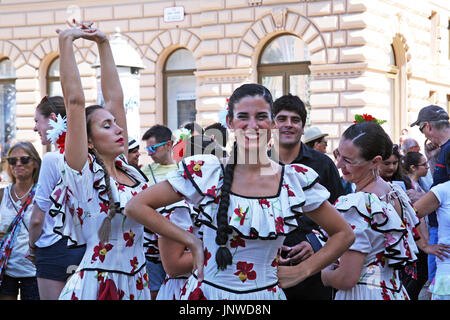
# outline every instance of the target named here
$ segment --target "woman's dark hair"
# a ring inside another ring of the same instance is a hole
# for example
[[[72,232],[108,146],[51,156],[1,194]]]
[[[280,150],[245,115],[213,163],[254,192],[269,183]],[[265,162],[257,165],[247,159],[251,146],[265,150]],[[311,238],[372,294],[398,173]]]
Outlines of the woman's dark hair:
[[[238,155],[237,145],[235,141],[232,149],[231,156],[225,167],[219,206],[217,216],[217,224],[216,243],[219,247],[216,253],[216,262],[219,269],[224,270],[227,266],[232,264],[232,256],[230,251],[226,245],[228,241],[228,236],[232,231],[228,223],[228,210],[230,199],[230,194],[232,182],[233,181],[234,169]],[[242,98],[260,96],[267,102],[270,107],[271,114],[273,115],[273,103],[272,96],[269,90],[263,86],[258,84],[244,84],[235,90],[229,99],[228,104],[228,116],[231,120],[233,117],[234,107]]]
[[[185,150],[183,158],[194,155],[199,154],[210,154],[214,155],[220,159],[227,156],[226,150],[211,138],[205,135],[194,135],[187,139],[186,144]]]
[[[408,152],[402,159],[402,165],[405,172],[410,173],[410,167],[411,165],[416,166],[418,166],[419,165],[421,160],[424,156],[419,152]]]
[[[63,97],[59,96],[44,96],[36,108],[39,112],[42,115],[46,118],[50,117],[51,113],[55,113],[57,116],[58,114],[62,117],[66,116],[66,111]]]
[[[108,197],[108,201],[109,213],[103,221],[98,233],[99,238],[102,243],[106,243],[109,239],[111,231],[111,221],[114,217],[118,210],[115,203],[113,198],[112,193],[110,182],[110,176],[108,171],[103,161],[96,150],[93,148],[88,150],[90,154],[94,156],[97,162],[102,168],[104,172],[104,176],[106,188],[105,190]],[[91,117],[94,112],[100,109],[104,109],[104,107],[97,105],[92,105],[85,109],[86,122],[87,132],[87,136],[90,137],[92,133],[92,128]]]
[[[393,144],[390,138],[386,133],[381,126],[374,122],[362,122],[360,123],[354,124],[345,130],[343,134],[344,138],[353,142],[353,144],[359,148],[361,157],[367,160],[371,160],[377,156],[381,156],[383,160],[387,160],[393,152]]]

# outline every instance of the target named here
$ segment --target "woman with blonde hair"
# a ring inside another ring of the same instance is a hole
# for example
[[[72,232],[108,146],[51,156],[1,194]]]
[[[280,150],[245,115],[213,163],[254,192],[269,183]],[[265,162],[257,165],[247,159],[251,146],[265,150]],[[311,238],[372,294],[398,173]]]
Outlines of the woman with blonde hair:
[[[20,289],[21,300],[39,300],[39,294],[36,277],[36,270],[34,266],[26,257],[29,239],[28,228],[33,206],[33,199],[38,179],[41,162],[39,155],[33,145],[29,142],[19,142],[14,145],[8,150],[7,159],[8,164],[7,171],[12,183],[6,187],[0,190],[0,236],[1,240],[0,255],[0,300],[16,300]]]

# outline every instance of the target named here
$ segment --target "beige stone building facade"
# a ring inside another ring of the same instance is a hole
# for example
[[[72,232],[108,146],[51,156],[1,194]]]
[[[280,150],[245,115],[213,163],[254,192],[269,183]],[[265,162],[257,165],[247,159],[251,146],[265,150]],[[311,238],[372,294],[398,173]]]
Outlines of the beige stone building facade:
[[[227,98],[237,86],[245,82],[261,82],[271,84],[279,94],[291,91],[294,82],[298,94],[306,99],[310,110],[308,125],[313,125],[330,134],[329,152],[336,146],[341,133],[353,122],[355,113],[370,113],[389,122],[384,126],[397,142],[401,131],[415,120],[418,110],[431,103],[438,104],[448,109],[450,97],[450,61],[449,42],[450,2],[446,0],[178,0],[169,1],[149,0],[48,1],[37,0],[0,0],[0,65],[9,59],[10,76],[0,76],[0,85],[7,83],[14,85],[16,103],[13,111],[16,125],[15,140],[31,140],[42,151],[37,134],[33,132],[35,107],[43,96],[50,93],[59,72],[54,64],[59,53],[55,28],[66,28],[65,21],[75,18],[95,22],[96,26],[112,37],[120,28],[121,37],[138,53],[144,68],[133,71],[139,74],[139,124],[141,134],[155,123],[167,124],[178,107],[168,106],[174,94],[181,100],[194,100],[193,106],[179,104],[178,108],[187,107],[200,125],[207,125],[218,120],[219,111],[225,108]],[[76,40],[76,55],[88,103],[96,103],[98,95],[95,63],[97,56],[96,46],[84,40]],[[191,62],[180,56],[173,65],[186,61],[189,75],[195,86],[188,92],[172,93],[170,77],[183,76],[183,66],[178,73],[169,68],[169,58],[180,48],[191,54]],[[164,14],[164,9],[182,6],[183,14],[181,20]],[[276,48],[283,48],[281,37],[285,38],[287,60],[277,61]],[[297,50],[289,47],[289,42],[302,47]],[[262,58],[266,52],[269,56],[267,66]],[[411,133],[419,135],[417,129],[409,129]],[[180,118],[183,110],[178,110]],[[268,48],[275,51],[267,53]]]

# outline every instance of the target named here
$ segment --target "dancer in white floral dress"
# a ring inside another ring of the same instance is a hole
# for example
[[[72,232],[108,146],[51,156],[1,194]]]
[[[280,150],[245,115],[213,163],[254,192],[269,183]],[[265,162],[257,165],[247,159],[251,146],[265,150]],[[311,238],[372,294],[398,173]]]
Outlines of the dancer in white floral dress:
[[[324,284],[338,289],[335,299],[340,300],[405,300],[410,298],[399,277],[399,269],[403,268],[417,260],[418,249],[415,241],[421,242],[416,226],[420,223],[406,193],[400,187],[384,181],[378,174],[378,167],[382,161],[390,157],[393,145],[389,137],[378,123],[371,121],[355,124],[348,128],[344,133],[337,150],[337,167],[341,169],[344,179],[356,184],[356,192],[341,197],[335,202],[335,207],[350,225],[355,233],[356,239],[347,252],[343,254],[338,263],[322,271],[322,280]]]
[[[235,90],[229,101],[227,121],[229,128],[235,131],[236,141],[232,154],[225,167],[215,155],[195,155],[180,162],[178,171],[169,176],[168,181],[153,186],[132,199],[127,205],[126,213],[155,232],[189,245],[193,248],[193,266],[199,272],[192,274],[182,290],[181,299],[249,299],[253,300],[276,299],[286,299],[281,287],[292,286],[331,263],[350,246],[354,238],[350,228],[326,200],[330,194],[318,182],[318,176],[312,169],[299,165],[282,166],[267,158],[266,147],[274,126],[272,114],[272,99],[269,91],[259,84],[245,84]],[[299,214],[306,214],[324,228],[331,236],[322,250],[297,266],[287,267],[278,266],[282,244],[286,234],[298,226],[295,217]],[[193,245],[189,233],[175,228],[170,222],[160,216],[154,209],[178,201],[183,198],[200,209],[199,221],[203,223],[203,246]],[[250,159],[257,154],[259,159],[253,163]]]
[[[85,108],[85,101],[80,79],[73,52],[73,41],[82,38],[99,42],[99,55],[108,60],[114,59],[106,35],[87,24],[82,24],[59,32],[61,82],[67,111],[67,130],[65,150],[65,161],[61,170],[61,180],[52,194],[54,205],[50,212],[56,218],[55,231],[68,236],[70,244],[86,244],[86,252],[79,266],[62,291],[59,299],[75,299],[102,300],[135,299],[150,300],[143,245],[143,227],[132,219],[123,215],[123,210],[129,199],[147,187],[145,176],[126,163],[127,141],[126,119],[123,104],[123,95],[116,68],[108,68],[101,64],[102,79],[108,80],[109,85],[114,86],[116,94],[102,106],[92,106]],[[65,212],[66,207],[72,209]]]

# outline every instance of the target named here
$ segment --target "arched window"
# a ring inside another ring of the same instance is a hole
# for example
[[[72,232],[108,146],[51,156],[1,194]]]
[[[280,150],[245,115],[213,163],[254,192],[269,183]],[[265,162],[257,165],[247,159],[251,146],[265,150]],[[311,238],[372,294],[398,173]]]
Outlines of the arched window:
[[[265,86],[271,91],[274,100],[283,95],[290,93],[294,95],[298,95],[309,107],[309,73],[310,75],[309,65],[310,65],[308,48],[303,40],[293,35],[282,35],[277,37],[267,44],[263,50],[258,65],[258,82]]]
[[[12,140],[15,138],[16,132],[16,90],[15,86],[16,74],[13,63],[8,59],[6,58],[0,61],[0,142],[1,156],[5,157],[11,145]]]
[[[186,49],[178,49],[171,54],[168,58],[163,69],[164,85],[164,123],[172,130],[178,129],[184,122],[195,121],[196,115],[196,109],[195,105],[196,95],[196,78],[193,73],[196,70],[195,59],[190,51]]]
[[[48,68],[47,71],[46,79],[47,83],[47,94],[50,96],[63,96],[60,81],[60,61],[59,57],[57,57],[50,63]]]

